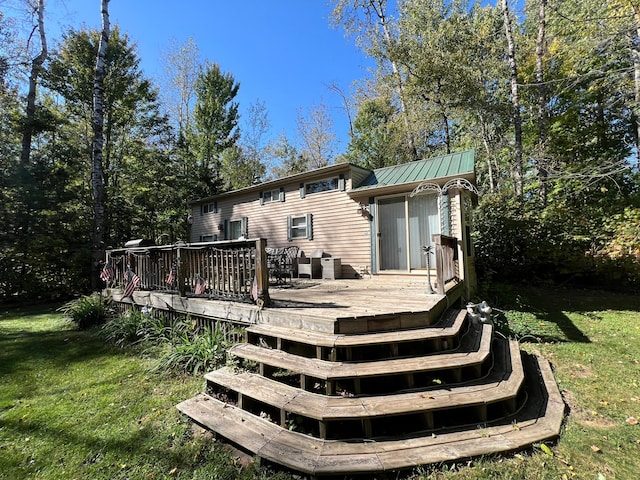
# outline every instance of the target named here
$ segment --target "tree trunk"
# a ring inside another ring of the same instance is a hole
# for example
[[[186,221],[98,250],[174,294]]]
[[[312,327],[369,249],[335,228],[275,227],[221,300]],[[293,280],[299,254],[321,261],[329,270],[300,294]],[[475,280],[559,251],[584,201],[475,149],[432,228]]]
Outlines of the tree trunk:
[[[36,11],[38,19],[38,23],[37,28],[39,33],[41,49],[40,53],[32,60],[29,81],[29,87],[26,99],[27,103],[26,108],[26,116],[23,129],[21,156],[21,163],[23,167],[29,164],[32,143],[33,129],[35,118],[35,107],[38,79],[42,69],[42,66],[48,55],[44,24],[44,8],[45,10],[44,0],[38,0]]]
[[[640,170],[640,7],[636,5],[633,5],[635,33],[632,44],[632,55],[634,70],[634,89],[635,105],[633,109],[633,115],[635,122],[636,159],[637,167]]]
[[[512,176],[514,184],[514,190],[517,197],[521,199],[523,191],[523,157],[522,134],[522,124],[519,101],[517,79],[518,73],[515,50],[515,44],[513,36],[508,0],[501,0],[504,19],[505,32],[508,46],[508,60],[510,71],[511,94],[515,140],[515,158],[512,167]]]
[[[393,43],[393,39],[389,27],[384,7],[385,0],[370,0],[370,6],[374,11],[377,16],[384,35],[384,39],[387,46],[387,52],[393,75],[396,80],[396,87],[400,105],[401,113],[406,132],[407,143],[411,155],[414,160],[418,159],[417,150],[407,107],[404,88],[404,81],[396,62],[393,58],[391,47]]]
[[[110,0],[101,0],[102,27],[96,63],[93,92],[93,113],[92,120],[93,136],[92,159],[92,184],[94,199],[94,227],[92,237],[92,270],[91,281],[92,289],[96,290],[98,284],[99,262],[104,259],[104,232],[106,201],[106,193],[103,174],[103,159],[102,155],[104,140],[103,136],[104,114],[104,88],[106,52],[109,40],[110,30],[108,6]]]
[[[548,175],[546,153],[547,131],[547,99],[546,88],[544,81],[543,59],[545,51],[546,17],[546,12],[547,0],[539,0],[538,34],[536,44],[536,81],[538,85],[538,117],[539,133],[538,158],[537,162],[538,176],[540,182],[539,197],[544,206],[547,202],[547,179]]]
[[[495,190],[495,186],[494,175],[491,159],[493,155],[492,150],[490,146],[490,140],[489,129],[481,113],[479,119],[481,124],[483,144],[484,146],[486,155],[487,171],[489,185],[489,189],[492,194]]]

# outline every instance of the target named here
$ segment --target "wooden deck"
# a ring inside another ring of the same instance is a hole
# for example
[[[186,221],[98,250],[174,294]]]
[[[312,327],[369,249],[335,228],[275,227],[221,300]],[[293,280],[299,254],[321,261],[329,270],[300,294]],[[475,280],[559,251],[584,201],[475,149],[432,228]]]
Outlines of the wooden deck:
[[[444,310],[460,296],[460,289],[451,283],[446,295],[428,294],[427,277],[419,275],[405,276],[378,275],[371,278],[359,279],[319,280],[295,279],[283,285],[272,285],[270,289],[271,306],[262,308],[250,303],[196,296],[180,296],[174,293],[142,290],[134,291],[133,298],[123,298],[120,288],[107,292],[115,301],[140,305],[205,318],[228,321],[245,325],[262,324],[326,333],[359,333],[427,326],[437,321]]]
[[[270,290],[272,305],[261,310],[252,305],[226,304],[222,318],[247,325],[244,341],[228,350],[234,365],[205,374],[205,392],[179,404],[177,408],[196,422],[258,457],[316,477],[350,474],[367,474],[518,449],[559,435],[564,406],[548,362],[522,355],[517,342],[498,337],[490,321],[478,320],[457,305],[462,289],[454,285],[445,295],[429,294],[425,276],[379,276],[364,280],[298,281]],[[220,302],[211,300],[205,311],[209,316],[221,307]],[[200,305],[201,299],[185,298],[185,302]]]

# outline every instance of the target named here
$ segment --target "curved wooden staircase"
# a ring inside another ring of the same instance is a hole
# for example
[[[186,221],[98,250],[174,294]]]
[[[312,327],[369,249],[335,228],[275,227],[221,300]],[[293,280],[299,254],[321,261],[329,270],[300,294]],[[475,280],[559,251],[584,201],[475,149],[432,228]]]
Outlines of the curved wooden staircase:
[[[177,408],[197,423],[261,458],[313,476],[371,473],[519,449],[559,434],[564,412],[564,404],[547,361],[521,354],[518,343],[496,335],[492,325],[472,321],[466,311],[452,309],[445,312],[437,323],[430,325],[427,317],[410,328],[386,330],[378,317],[348,325],[336,323],[333,333],[265,324],[252,325],[246,329],[246,342],[230,348],[229,356],[236,364],[206,374],[206,392],[179,404]]]

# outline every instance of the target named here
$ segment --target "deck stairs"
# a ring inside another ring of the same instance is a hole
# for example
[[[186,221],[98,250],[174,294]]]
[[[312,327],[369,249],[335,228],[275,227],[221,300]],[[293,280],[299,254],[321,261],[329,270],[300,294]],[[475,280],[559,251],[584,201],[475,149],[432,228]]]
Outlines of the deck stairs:
[[[405,469],[424,464],[463,459],[481,455],[517,450],[559,435],[565,407],[548,363],[536,357],[522,354],[516,341],[505,339],[494,331],[493,325],[472,319],[465,310],[448,309],[434,323],[427,317],[399,330],[394,319],[388,319],[393,328],[385,330],[381,318],[357,319],[357,326],[337,323],[332,333],[326,331],[326,322],[319,331],[258,323],[246,329],[245,342],[231,347],[229,365],[206,374],[206,391],[179,404],[177,408],[195,422],[261,459],[316,477],[361,474]]]

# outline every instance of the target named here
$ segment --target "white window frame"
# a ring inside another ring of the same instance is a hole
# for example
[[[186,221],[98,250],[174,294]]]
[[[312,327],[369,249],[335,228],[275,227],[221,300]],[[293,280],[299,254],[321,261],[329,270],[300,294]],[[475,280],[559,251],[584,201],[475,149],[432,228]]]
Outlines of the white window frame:
[[[272,190],[264,191],[263,194],[263,203],[269,203],[273,202],[280,201],[280,190],[278,189],[274,189]]]
[[[304,239],[313,240],[313,231],[312,214],[308,213],[307,214],[295,215],[291,215],[287,217],[287,235],[289,241]]]
[[[216,201],[211,203],[203,204],[202,207],[202,213],[204,214],[213,213],[217,213],[217,205]]]

